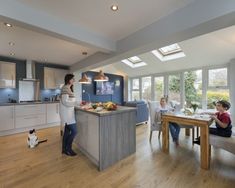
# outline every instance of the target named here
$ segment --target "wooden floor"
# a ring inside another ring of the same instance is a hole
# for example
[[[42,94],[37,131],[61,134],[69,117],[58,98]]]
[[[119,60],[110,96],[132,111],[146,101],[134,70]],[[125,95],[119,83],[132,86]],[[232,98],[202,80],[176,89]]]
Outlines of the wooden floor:
[[[172,188],[177,187],[181,188],[186,187],[194,187],[231,188],[235,186],[235,155],[219,149],[212,149],[212,156],[211,167],[209,171],[201,170],[199,159],[199,146],[192,147],[190,138],[185,137],[182,130],[180,141],[181,146],[177,148],[171,143],[169,155],[163,153],[160,148],[160,144],[156,133],[153,133],[152,144],[149,143],[149,131],[146,125],[141,125],[137,127],[137,150],[135,154],[123,160],[102,172],[99,172],[95,166],[82,154],[76,149],[78,156],[74,157],[68,157],[61,154],[61,140],[58,127],[51,128],[37,131],[38,137],[42,139],[47,138],[49,142],[40,144],[36,149],[29,149],[26,144],[27,133],[13,135],[11,136],[0,137],[0,187],[3,188],[7,187],[12,188],[18,187],[27,188],[47,187],[54,188],[79,188],[88,187],[95,188],[100,187],[104,188],[109,187],[143,188],[156,187]]]

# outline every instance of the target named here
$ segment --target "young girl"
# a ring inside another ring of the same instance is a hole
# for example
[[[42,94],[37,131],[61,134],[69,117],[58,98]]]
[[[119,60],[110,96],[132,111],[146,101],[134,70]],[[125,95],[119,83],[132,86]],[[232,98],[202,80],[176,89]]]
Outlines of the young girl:
[[[171,111],[175,110],[174,109],[168,106],[166,101],[166,97],[165,99],[164,97],[160,99],[160,105],[156,110],[156,116],[158,119],[161,118],[161,115],[167,112]],[[175,142],[176,146],[179,146],[179,138],[180,128],[178,124],[176,123],[170,122],[169,125],[171,135],[173,139],[173,142]]]

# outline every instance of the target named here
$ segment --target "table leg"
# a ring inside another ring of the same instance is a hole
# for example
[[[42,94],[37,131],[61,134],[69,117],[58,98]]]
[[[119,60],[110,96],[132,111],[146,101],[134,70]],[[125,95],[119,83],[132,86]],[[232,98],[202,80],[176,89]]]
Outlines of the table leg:
[[[210,165],[209,160],[210,162],[209,157],[209,129],[207,125],[205,126],[200,127],[200,142],[201,148],[200,146],[201,154],[201,168],[207,170],[208,170]]]
[[[165,153],[168,153],[169,151],[169,122],[165,121],[163,121],[162,128],[162,148]]]

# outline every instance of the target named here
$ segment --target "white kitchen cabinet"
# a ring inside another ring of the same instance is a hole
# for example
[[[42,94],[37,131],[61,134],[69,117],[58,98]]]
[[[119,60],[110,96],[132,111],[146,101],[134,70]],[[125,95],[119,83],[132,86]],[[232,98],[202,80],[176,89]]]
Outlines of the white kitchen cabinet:
[[[16,86],[16,68],[15,63],[4,62],[0,61],[0,88],[15,88]]]
[[[44,70],[44,88],[47,89],[55,89],[56,87],[56,82],[55,78],[54,69],[45,67]]]
[[[14,106],[0,106],[0,131],[2,131],[14,129]]]
[[[16,128],[20,128],[31,127],[39,125],[45,125],[46,123],[46,105],[44,104],[34,104],[30,105],[21,105],[15,106],[15,126]]]
[[[47,109],[46,118],[47,124],[54,123],[58,123],[58,125],[60,124],[60,120],[59,109],[59,103],[55,103],[51,104],[47,104],[46,107],[47,105]]]
[[[44,67],[44,88],[47,89],[56,89],[62,87],[60,86],[64,84],[64,78],[65,76],[68,72],[68,70],[62,69],[52,68]]]
[[[57,69],[56,71],[55,69],[55,76],[56,84],[56,88],[61,88],[64,83],[64,78],[67,73],[68,75],[68,70],[61,69]]]

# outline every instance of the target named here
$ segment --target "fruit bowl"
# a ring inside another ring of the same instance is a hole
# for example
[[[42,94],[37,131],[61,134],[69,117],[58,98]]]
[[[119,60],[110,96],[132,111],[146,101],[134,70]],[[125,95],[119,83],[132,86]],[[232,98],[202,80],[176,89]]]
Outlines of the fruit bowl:
[[[104,108],[109,111],[113,111],[117,109],[117,105],[115,103],[111,102],[107,102],[103,104]]]

